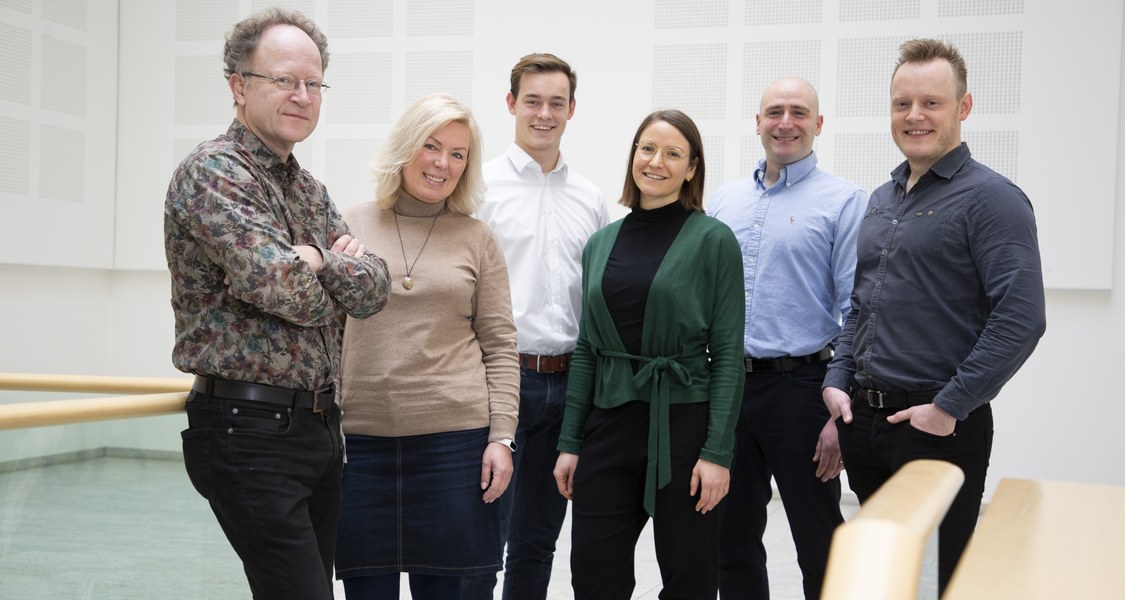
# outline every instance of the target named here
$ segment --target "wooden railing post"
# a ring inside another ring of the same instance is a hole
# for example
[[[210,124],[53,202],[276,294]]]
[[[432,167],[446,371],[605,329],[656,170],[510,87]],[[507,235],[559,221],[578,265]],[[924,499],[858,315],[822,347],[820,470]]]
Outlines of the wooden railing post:
[[[944,516],[965,479],[962,471],[951,463],[933,460],[918,460],[906,464],[873,495],[849,521],[837,528],[833,538],[825,580],[822,590],[821,600],[898,600],[916,597],[925,541]]]

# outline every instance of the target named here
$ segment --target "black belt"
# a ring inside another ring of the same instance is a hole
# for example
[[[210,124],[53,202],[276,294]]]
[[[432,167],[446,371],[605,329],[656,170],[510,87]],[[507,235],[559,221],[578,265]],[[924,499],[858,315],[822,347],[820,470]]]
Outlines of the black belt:
[[[932,402],[933,398],[941,391],[939,390],[912,392],[902,392],[894,393],[862,388],[857,388],[855,396],[865,401],[873,408],[903,409]]]
[[[332,385],[320,390],[312,391],[296,390],[254,383],[235,381],[212,377],[197,376],[193,383],[192,388],[195,392],[223,398],[257,402],[292,408],[309,408],[315,413],[322,412],[334,402],[335,393]]]
[[[830,359],[832,355],[832,351],[828,346],[815,353],[801,356],[787,356],[764,359],[749,357],[745,358],[745,368],[747,373],[768,372],[785,372],[793,370],[801,366]]]
[[[519,353],[519,363],[521,368],[543,373],[557,373],[566,372],[569,368],[572,355],[571,353],[561,355],[545,356]]]

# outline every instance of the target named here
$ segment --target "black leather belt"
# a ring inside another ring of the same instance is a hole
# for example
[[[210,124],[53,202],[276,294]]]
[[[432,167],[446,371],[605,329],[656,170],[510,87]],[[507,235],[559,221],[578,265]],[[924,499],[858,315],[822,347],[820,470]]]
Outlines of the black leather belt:
[[[932,402],[940,390],[912,392],[902,392],[894,393],[862,388],[858,388],[855,396],[865,401],[868,405],[874,408],[903,409]]]
[[[572,355],[571,353],[561,355],[549,356],[544,356],[520,353],[519,356],[519,362],[521,368],[543,373],[557,373],[568,371]]]
[[[828,346],[815,353],[796,357],[791,356],[763,359],[748,357],[745,360],[746,373],[771,372],[787,372],[801,366],[830,359],[832,355],[832,351]]]
[[[309,408],[315,413],[322,412],[334,402],[335,393],[332,385],[320,390],[312,391],[296,390],[254,383],[235,381],[212,377],[197,376],[194,380],[192,388],[195,392],[223,398],[263,403],[292,408]]]

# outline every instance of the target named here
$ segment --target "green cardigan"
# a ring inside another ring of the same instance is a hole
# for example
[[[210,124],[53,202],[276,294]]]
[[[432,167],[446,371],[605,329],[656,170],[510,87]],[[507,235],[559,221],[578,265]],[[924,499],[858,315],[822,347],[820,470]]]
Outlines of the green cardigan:
[[[567,398],[558,450],[580,455],[585,424],[593,405],[607,410],[635,400],[650,402],[650,425],[644,506],[651,516],[655,511],[655,492],[670,483],[669,404],[710,402],[708,432],[700,458],[728,468],[733,458],[734,430],[742,398],[745,375],[743,340],[745,309],[741,248],[731,230],[724,224],[697,211],[688,217],[659,267],[648,294],[642,336],[642,356],[627,354],[604,299],[602,281],[607,261],[622,226],[620,219],[591,236],[583,253],[583,307],[579,336],[569,372]],[[639,369],[634,373],[632,361],[639,361]]]

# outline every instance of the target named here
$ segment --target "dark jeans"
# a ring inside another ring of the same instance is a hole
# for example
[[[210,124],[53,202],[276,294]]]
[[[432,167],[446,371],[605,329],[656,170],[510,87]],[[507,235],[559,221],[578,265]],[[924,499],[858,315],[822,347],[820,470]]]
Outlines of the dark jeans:
[[[720,597],[724,600],[764,600],[769,598],[766,548],[762,542],[767,523],[767,506],[772,497],[771,476],[776,480],[797,552],[797,560],[802,572],[804,595],[807,600],[819,600],[833,531],[844,521],[839,507],[841,486],[838,478],[825,483],[816,477],[817,463],[812,461],[820,433],[829,420],[829,413],[822,400],[820,390],[827,366],[826,361],[801,366],[789,372],[748,373],[736,432],[735,456],[731,472],[731,487],[726,502],[720,549]]]
[[[512,484],[499,500],[501,515],[501,539],[507,539],[507,555],[504,575],[503,600],[545,600],[550,580],[556,544],[567,511],[567,500],[559,493],[552,473],[559,453],[557,447],[566,395],[567,373],[538,373],[524,368],[521,372],[521,402],[516,440],[517,450],[513,455],[515,473]],[[493,600],[496,575],[463,577],[461,600]]]
[[[649,404],[642,401],[633,401],[612,409],[593,408],[584,429],[584,443],[575,472],[573,494],[571,571],[575,600],[629,600],[635,587],[634,560],[636,543],[649,517],[643,506],[647,464]],[[699,495],[690,495],[691,475],[707,436],[710,403],[671,404],[670,417],[671,483],[657,491],[653,531],[656,555],[663,585],[658,597],[662,600],[713,600],[717,595],[719,537],[724,501],[705,515],[694,510]]]
[[[266,404],[218,397],[192,392],[187,403],[188,428],[182,434],[185,465],[193,486],[209,503],[228,539],[242,562],[255,600],[317,600],[333,598],[332,577],[337,524],[341,503],[342,445],[339,408],[334,405],[321,414],[306,408],[288,409]]]
[[[837,420],[849,484],[862,504],[905,463],[917,459],[938,459],[950,462],[963,469],[965,480],[938,529],[938,578],[939,596],[943,593],[955,567],[976,526],[982,500],[993,437],[993,418],[990,403],[973,410],[965,420],[957,422],[954,433],[945,437],[933,435],[916,429],[908,423],[890,424],[885,419],[897,410],[871,408],[864,400],[852,399],[853,422],[849,425]]]

